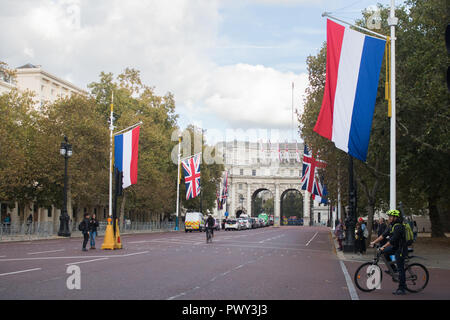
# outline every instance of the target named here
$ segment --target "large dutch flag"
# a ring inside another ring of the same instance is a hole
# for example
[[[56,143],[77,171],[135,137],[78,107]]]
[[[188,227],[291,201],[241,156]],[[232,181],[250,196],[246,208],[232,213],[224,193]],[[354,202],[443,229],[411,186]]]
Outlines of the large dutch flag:
[[[122,185],[124,189],[128,187],[133,184],[137,184],[138,162],[138,152],[139,140],[140,126],[139,126],[123,134],[115,136],[115,166],[119,171],[123,173],[123,183]]]
[[[327,47],[326,82],[324,96],[320,113],[314,131],[326,138],[334,142],[336,147],[363,161],[366,161],[379,78],[380,71],[384,53],[386,41],[359,33],[327,19]]]

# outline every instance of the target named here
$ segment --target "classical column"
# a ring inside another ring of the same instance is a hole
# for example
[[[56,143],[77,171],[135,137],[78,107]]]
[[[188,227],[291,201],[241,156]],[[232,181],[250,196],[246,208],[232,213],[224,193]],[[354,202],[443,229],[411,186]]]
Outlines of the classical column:
[[[251,206],[251,187],[249,183],[246,185],[248,186],[247,191],[247,212],[248,216],[251,216],[252,211]]]
[[[309,192],[305,190],[304,195],[304,210],[303,225],[305,226],[309,226],[310,224],[310,214],[311,216],[310,207],[310,194]]]
[[[280,195],[279,184],[277,183],[276,182],[275,186],[274,213],[274,227],[280,227]]]
[[[231,212],[229,212],[229,216],[231,216],[235,217],[236,209],[236,198],[235,185],[232,181],[231,186]]]

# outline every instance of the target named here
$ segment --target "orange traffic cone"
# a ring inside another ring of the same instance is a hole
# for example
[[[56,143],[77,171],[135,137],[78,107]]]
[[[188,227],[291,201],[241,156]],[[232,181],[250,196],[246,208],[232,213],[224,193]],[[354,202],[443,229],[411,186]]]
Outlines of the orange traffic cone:
[[[107,219],[107,224],[105,234],[103,243],[101,249],[103,250],[107,249],[110,250],[114,250],[115,247],[114,234],[112,223],[112,219],[110,218]]]
[[[118,219],[116,219],[116,227],[115,242],[114,249],[122,249],[122,245],[120,235],[118,221]]]

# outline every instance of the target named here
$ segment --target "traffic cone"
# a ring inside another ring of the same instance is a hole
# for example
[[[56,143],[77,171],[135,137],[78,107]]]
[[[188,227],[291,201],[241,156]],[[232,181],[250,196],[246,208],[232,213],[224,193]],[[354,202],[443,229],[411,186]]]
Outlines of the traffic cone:
[[[112,219],[110,218],[107,219],[107,224],[105,234],[103,243],[101,249],[103,250],[107,249],[108,250],[114,250],[115,246],[114,236],[114,232],[112,224]]]
[[[115,240],[115,244],[114,248],[117,249],[122,249],[122,245],[120,235],[118,221],[118,219],[116,219],[116,229]]]

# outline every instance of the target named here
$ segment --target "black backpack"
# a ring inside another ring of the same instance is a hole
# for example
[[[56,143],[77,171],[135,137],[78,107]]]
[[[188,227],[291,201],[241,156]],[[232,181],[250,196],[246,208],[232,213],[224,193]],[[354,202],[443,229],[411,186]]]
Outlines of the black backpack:
[[[78,226],[79,231],[84,231],[85,227],[84,219]]]

